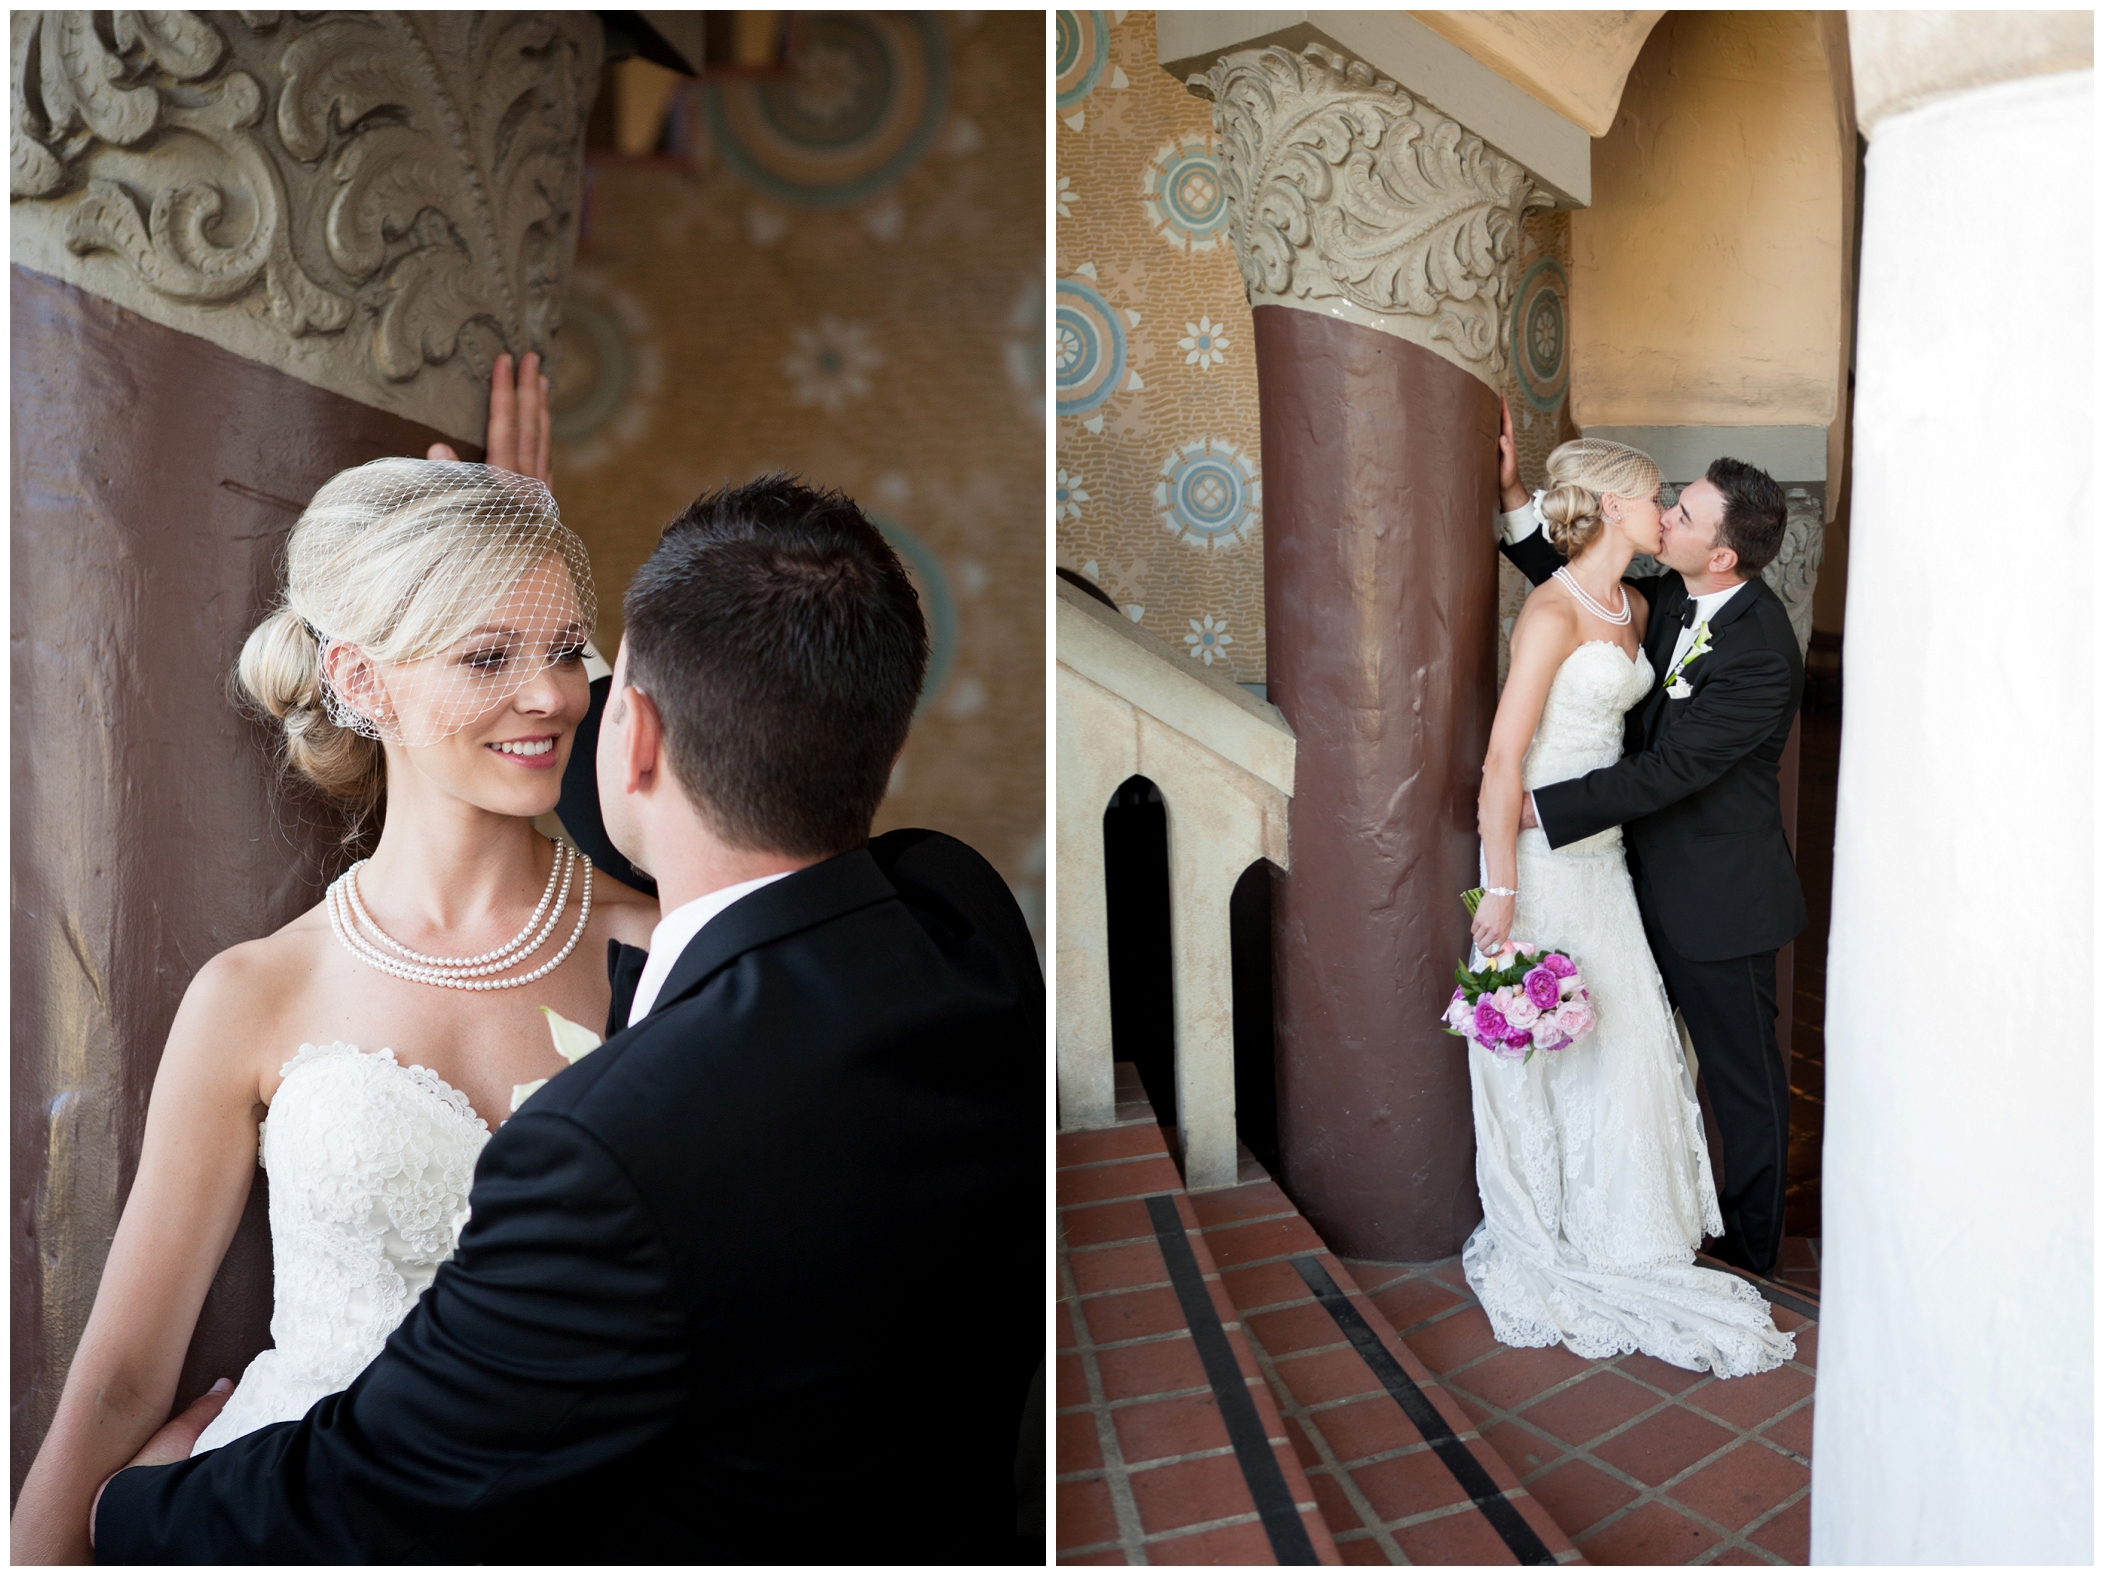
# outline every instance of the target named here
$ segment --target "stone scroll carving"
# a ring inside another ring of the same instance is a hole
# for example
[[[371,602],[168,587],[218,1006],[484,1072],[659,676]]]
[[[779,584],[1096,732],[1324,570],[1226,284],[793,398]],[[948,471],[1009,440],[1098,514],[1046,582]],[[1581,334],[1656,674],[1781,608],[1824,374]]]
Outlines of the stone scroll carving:
[[[15,12],[11,13],[11,248],[13,260],[331,390],[479,442],[490,366],[499,351],[553,353],[580,210],[583,131],[603,56],[600,23],[591,12]]]
[[[1278,46],[1228,56],[1189,85],[1213,101],[1236,253],[1253,305],[1274,302],[1336,312],[1427,346],[1497,388],[1506,363],[1507,308],[1514,288],[1523,213],[1554,203],[1521,165],[1493,150],[1459,122],[1414,98],[1364,64],[1312,44],[1298,55]]]
[[[1823,561],[1825,514],[1823,499],[1806,488],[1792,487],[1786,493],[1787,516],[1783,543],[1776,557],[1763,571],[1763,578],[1787,610],[1802,655],[1808,651],[1813,615],[1813,601],[1818,569]]]

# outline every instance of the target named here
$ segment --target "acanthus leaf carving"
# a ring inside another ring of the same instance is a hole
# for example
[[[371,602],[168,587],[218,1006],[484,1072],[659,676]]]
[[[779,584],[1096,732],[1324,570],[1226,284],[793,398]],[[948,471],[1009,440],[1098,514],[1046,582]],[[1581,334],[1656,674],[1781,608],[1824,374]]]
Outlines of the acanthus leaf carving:
[[[1316,44],[1296,55],[1278,46],[1228,57],[1191,83],[1212,97],[1236,252],[1252,298],[1310,301],[1341,298],[1370,314],[1425,319],[1425,336],[1448,347],[1449,356],[1493,383],[1505,366],[1505,311],[1515,280],[1520,221],[1528,209],[1552,204],[1522,166],[1499,154],[1458,122],[1413,98],[1397,84]]]
[[[1783,541],[1775,559],[1763,570],[1763,578],[1785,606],[1802,654],[1808,651],[1813,615],[1813,596],[1825,546],[1823,501],[1807,489],[1792,487],[1786,495],[1786,523]]]

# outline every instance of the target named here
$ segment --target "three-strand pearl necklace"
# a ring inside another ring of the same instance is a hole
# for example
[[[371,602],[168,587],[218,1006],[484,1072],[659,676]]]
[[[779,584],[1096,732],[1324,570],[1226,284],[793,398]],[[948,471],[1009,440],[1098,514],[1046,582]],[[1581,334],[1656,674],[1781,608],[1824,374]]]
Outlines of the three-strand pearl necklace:
[[[1619,613],[1611,612],[1584,589],[1567,567],[1559,567],[1552,577],[1561,581],[1582,606],[1602,621],[1616,626],[1627,626],[1631,621],[1632,616],[1627,589],[1622,589],[1622,606]]]
[[[357,861],[326,890],[326,905],[333,933],[343,946],[367,965],[410,982],[468,990],[495,990],[527,984],[550,973],[570,955],[586,932],[591,906],[591,866],[568,844],[556,843],[556,857],[540,903],[521,932],[501,948],[462,959],[413,952],[387,935],[365,909],[356,876],[367,860]],[[501,980],[487,977],[524,965],[551,937],[567,904],[573,873],[582,868],[579,916],[569,938],[554,956],[527,973]]]

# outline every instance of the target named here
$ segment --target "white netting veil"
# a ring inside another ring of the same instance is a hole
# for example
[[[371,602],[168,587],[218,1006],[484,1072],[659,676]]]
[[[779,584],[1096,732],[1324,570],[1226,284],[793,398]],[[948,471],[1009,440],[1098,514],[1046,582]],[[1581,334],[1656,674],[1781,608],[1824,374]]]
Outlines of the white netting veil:
[[[597,609],[588,557],[580,540],[562,524],[551,492],[538,480],[477,464],[388,457],[339,473],[318,491],[289,538],[283,611],[299,619],[314,642],[319,699],[331,721],[368,738],[415,747],[434,744],[488,717],[553,666],[577,663],[594,629]]]

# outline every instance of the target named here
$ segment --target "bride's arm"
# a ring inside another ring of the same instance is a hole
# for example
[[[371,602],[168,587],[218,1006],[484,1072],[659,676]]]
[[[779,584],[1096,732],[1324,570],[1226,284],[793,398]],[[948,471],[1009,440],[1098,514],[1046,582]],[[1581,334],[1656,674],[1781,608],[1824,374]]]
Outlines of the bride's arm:
[[[256,1064],[242,1049],[253,1041],[244,1028],[260,1019],[258,995],[266,983],[243,947],[215,958],[193,979],[176,1016],[154,1081],[138,1169],[105,1263],[93,1309],[70,1366],[51,1425],[24,1483],[11,1523],[12,1560],[17,1564],[89,1563],[88,1513],[94,1493],[168,1418],[197,1315],[243,1212],[256,1167],[260,1106]]]
[[[1557,669],[1576,645],[1576,624],[1567,604],[1552,592],[1538,591],[1531,596],[1512,630],[1509,672],[1492,727],[1479,796],[1479,821],[1488,887],[1517,888],[1516,847],[1522,798],[1521,764],[1535,732]],[[1488,954],[1509,937],[1517,899],[1485,896],[1478,908],[1471,932],[1478,946]]]

